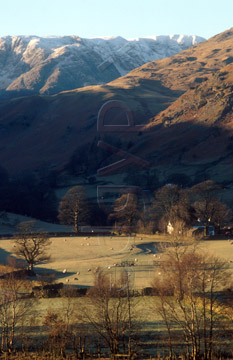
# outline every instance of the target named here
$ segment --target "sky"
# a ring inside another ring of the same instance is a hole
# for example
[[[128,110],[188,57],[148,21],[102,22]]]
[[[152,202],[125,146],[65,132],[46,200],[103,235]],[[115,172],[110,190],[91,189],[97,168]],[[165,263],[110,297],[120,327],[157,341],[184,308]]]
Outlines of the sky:
[[[128,0],[6,0],[0,0],[0,37],[10,35],[23,35],[52,36],[74,35],[88,38],[92,37],[115,36],[121,36],[128,39],[132,38],[145,37],[157,35],[170,35],[174,34],[197,35],[201,36],[207,39],[232,27],[233,25],[233,0]]]

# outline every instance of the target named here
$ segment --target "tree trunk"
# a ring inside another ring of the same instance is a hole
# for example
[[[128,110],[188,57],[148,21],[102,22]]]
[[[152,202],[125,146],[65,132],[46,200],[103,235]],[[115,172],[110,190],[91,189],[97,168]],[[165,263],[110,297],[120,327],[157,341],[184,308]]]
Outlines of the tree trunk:
[[[77,234],[78,232],[78,212],[79,211],[75,210],[74,215],[74,229]]]
[[[204,231],[204,236],[206,237],[208,235],[208,231],[209,227],[208,224],[205,224]]]
[[[127,283],[127,296],[128,312],[128,328],[129,332],[128,349],[128,356],[130,360],[132,355],[131,342],[131,334],[132,336],[131,331],[132,326],[131,317],[131,301],[130,296],[129,283]]]
[[[12,322],[10,335],[9,350],[12,351],[14,346],[15,332],[16,316],[16,307],[15,303],[16,299],[14,298],[12,302]]]
[[[28,269],[29,271],[33,271],[33,263],[28,263]]]
[[[205,278],[203,282],[202,293],[203,299],[202,303],[203,311],[203,332],[204,350],[204,360],[208,359],[207,358],[207,323],[206,306],[206,301],[205,284]]]
[[[213,339],[213,329],[214,315],[213,306],[214,298],[212,285],[211,284],[210,295],[210,318],[209,333],[209,337],[208,352],[208,356],[207,354],[208,359],[212,359],[212,355]]]

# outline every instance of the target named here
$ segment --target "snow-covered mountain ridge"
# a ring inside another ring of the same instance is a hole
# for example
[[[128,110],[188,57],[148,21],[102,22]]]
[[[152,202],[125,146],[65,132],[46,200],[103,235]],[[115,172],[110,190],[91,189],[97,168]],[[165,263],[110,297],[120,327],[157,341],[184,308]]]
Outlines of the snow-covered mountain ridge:
[[[93,38],[88,39],[75,36],[49,37],[25,36],[8,36],[0,38],[0,94],[3,96],[12,96],[30,93],[51,94],[80,87],[106,83],[126,74],[133,69],[153,60],[169,57],[196,44],[206,39],[197,36],[179,35],[175,35],[167,36],[161,35],[146,38],[130,39],[128,40],[121,37],[115,37]]]

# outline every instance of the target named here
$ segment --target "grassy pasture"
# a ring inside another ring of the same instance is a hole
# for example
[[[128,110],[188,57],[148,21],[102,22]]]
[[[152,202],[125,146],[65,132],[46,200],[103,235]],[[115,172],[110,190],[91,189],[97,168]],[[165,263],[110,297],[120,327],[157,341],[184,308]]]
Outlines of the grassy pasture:
[[[163,256],[160,252],[160,242],[169,241],[169,237],[161,236],[143,236],[120,237],[116,236],[68,237],[52,238],[52,243],[50,248],[51,258],[49,262],[45,264],[39,264],[35,267],[36,273],[54,273],[56,281],[71,285],[82,286],[89,286],[93,285],[94,274],[97,268],[110,273],[113,280],[119,277],[120,273],[126,271],[130,273],[131,283],[137,290],[150,285],[156,271],[158,271],[158,266]],[[225,259],[229,268],[233,270],[233,247],[232,240],[207,240],[200,243],[200,250]],[[0,264],[6,264],[8,256],[13,256],[13,240],[5,239],[0,241]]]

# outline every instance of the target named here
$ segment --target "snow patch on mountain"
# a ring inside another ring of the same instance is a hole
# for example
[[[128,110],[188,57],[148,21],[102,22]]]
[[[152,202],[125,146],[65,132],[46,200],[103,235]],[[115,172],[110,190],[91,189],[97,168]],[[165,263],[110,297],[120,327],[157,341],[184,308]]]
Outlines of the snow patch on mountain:
[[[81,38],[77,36],[51,36],[47,37],[29,36],[8,36],[0,38],[0,87],[1,93],[13,91],[18,92],[28,90],[38,93],[52,94],[59,91],[72,89],[88,85],[93,85],[106,83],[126,74],[133,69],[151,61],[174,55],[179,52],[199,43],[206,39],[197,36],[179,35],[160,35],[149,37],[130,39],[126,39],[119,36],[115,37],[91,38]]]

